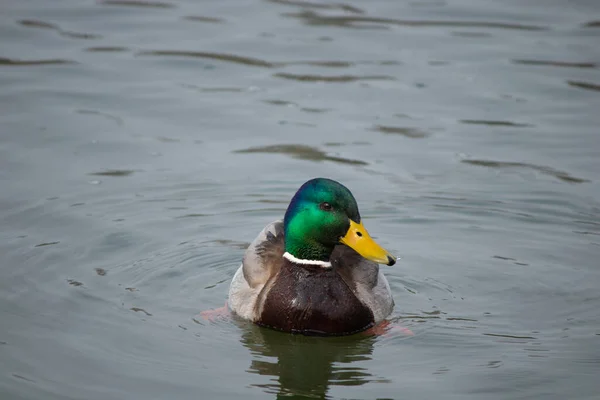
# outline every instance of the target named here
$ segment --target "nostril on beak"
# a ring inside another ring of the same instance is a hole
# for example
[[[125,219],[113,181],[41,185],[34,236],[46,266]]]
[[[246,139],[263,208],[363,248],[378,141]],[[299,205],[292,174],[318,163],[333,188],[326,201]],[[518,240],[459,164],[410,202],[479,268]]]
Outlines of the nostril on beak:
[[[356,233],[358,237],[362,237],[363,236],[361,232],[359,231],[356,232]]]
[[[387,257],[388,261],[388,264],[386,265],[390,266],[394,265],[396,262],[396,260],[388,255]]]

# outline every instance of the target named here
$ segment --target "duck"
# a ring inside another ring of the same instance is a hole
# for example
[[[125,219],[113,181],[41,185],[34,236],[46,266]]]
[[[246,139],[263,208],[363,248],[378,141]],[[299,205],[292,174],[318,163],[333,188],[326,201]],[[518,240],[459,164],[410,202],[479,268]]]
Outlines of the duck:
[[[351,335],[364,331],[381,323],[392,313],[394,302],[388,281],[379,268],[379,264],[394,265],[398,259],[374,241],[364,227],[355,198],[349,189],[335,180],[324,178],[315,178],[304,183],[292,197],[282,220],[273,221],[263,229],[245,251],[241,265],[233,276],[229,290],[227,303],[230,311],[239,318],[250,321],[260,326],[294,334],[329,336]]]

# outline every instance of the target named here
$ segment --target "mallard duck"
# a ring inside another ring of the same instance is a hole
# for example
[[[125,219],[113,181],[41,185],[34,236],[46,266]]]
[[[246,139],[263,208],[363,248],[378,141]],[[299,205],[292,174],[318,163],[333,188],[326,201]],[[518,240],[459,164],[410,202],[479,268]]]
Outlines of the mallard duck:
[[[293,197],[282,221],[278,220],[266,226],[246,250],[242,263],[233,278],[230,286],[228,304],[231,310],[240,317],[260,325],[281,331],[309,335],[347,335],[361,332],[383,321],[392,311],[394,304],[387,279],[379,270],[378,264],[394,265],[397,259],[376,243],[369,235],[363,225],[355,198],[349,189],[334,180],[316,177],[302,185]]]

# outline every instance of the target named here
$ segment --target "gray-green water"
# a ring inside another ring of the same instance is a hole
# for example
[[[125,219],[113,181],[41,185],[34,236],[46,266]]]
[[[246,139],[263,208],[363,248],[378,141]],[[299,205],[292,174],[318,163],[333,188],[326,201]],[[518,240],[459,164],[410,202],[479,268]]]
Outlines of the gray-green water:
[[[264,398],[407,399],[597,399],[600,394],[600,6],[597,1],[486,1],[464,0],[339,2],[303,1],[81,1],[5,0],[0,6],[0,389],[1,399],[259,399]],[[383,246],[403,257],[396,266],[385,269],[397,302],[393,320],[416,334],[324,339],[284,335],[227,319],[207,323],[198,313],[224,304],[229,283],[246,246],[267,223],[281,217],[292,194],[302,182],[317,175],[337,179],[354,191],[367,227]]]

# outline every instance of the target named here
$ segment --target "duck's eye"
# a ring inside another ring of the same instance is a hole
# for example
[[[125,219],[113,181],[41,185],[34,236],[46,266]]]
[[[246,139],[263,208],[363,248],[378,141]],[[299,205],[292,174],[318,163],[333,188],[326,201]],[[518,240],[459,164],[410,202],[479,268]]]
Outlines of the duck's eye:
[[[324,211],[332,211],[333,209],[332,205],[330,203],[326,202],[323,202],[319,204],[319,208]]]

